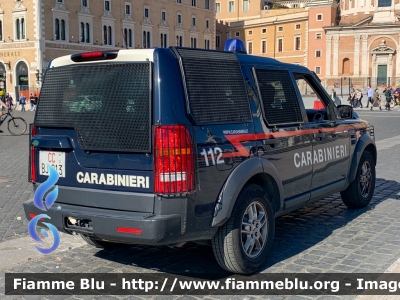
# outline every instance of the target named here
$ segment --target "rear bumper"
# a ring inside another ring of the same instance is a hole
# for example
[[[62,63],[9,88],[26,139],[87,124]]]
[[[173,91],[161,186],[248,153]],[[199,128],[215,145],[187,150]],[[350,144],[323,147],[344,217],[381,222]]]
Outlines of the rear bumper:
[[[176,243],[182,241],[182,235],[181,216],[172,214],[170,215],[161,215],[157,216],[150,213],[144,213],[105,209],[58,203],[56,202],[48,211],[44,212],[37,208],[34,204],[32,200],[23,203],[26,216],[29,220],[33,218],[29,215],[47,214],[51,219],[45,221],[54,225],[60,232],[70,233],[74,232],[92,236],[99,239],[124,243],[129,243],[155,245],[162,245]],[[88,230],[84,228],[79,229],[69,227],[66,221],[68,217],[72,217],[76,219],[81,219],[90,220],[92,225],[92,229]],[[116,231],[118,227],[129,228],[136,228],[141,230],[141,234],[124,233]]]

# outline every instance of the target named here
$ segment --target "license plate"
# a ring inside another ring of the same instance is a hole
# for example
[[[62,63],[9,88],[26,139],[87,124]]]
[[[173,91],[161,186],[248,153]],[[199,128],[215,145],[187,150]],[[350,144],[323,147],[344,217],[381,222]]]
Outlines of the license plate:
[[[50,165],[56,170],[60,177],[65,177],[65,153],[63,152],[41,151],[39,153],[39,174],[42,175],[49,176],[49,171],[48,164]]]

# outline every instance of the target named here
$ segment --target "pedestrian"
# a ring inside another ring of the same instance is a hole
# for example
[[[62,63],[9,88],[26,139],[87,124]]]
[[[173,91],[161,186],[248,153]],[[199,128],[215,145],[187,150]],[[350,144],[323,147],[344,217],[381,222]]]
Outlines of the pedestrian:
[[[30,111],[33,111],[34,109],[35,103],[34,105],[35,101],[35,97],[32,92],[30,95],[29,102],[30,100],[30,107],[31,107]]]
[[[351,107],[353,107],[354,109],[355,105],[355,102],[356,92],[354,88],[352,88],[352,89],[349,96],[348,100],[350,103]]]
[[[8,93],[7,92],[6,99],[6,103],[9,109],[11,110],[13,105],[13,100],[12,96]]]
[[[368,86],[367,95],[368,99],[366,108],[367,107],[368,109],[370,102],[372,106],[373,100],[374,91],[371,86],[371,85]]]
[[[373,106],[374,107],[377,105],[375,104],[379,104],[379,109],[382,110],[381,107],[381,101],[380,97],[379,90],[380,89],[376,88],[373,95],[373,103],[371,105],[371,109],[369,110],[373,110]]]
[[[390,110],[390,103],[392,100],[392,90],[390,86],[389,86],[385,88],[384,94],[386,98],[386,103],[385,108],[386,110]]]
[[[34,97],[33,110],[36,110],[37,102],[38,104],[38,97],[35,95]]]
[[[1,103],[4,103],[0,106],[2,106],[2,111],[7,107],[6,102],[5,95],[1,95],[0,98]]]
[[[26,111],[25,109],[25,105],[27,100],[25,96],[24,97],[23,93],[20,93],[19,101],[21,105],[21,111],[25,112]]]
[[[363,95],[360,89],[357,89],[356,98],[357,101],[356,102],[355,107],[358,107],[359,104],[361,108],[363,108],[362,101]]]

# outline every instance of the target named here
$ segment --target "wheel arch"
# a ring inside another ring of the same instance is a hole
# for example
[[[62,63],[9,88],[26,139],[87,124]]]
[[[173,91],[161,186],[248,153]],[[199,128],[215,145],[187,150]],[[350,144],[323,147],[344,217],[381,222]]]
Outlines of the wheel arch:
[[[347,185],[348,185],[355,179],[358,166],[359,162],[364,151],[369,151],[373,158],[375,166],[377,162],[377,151],[375,143],[371,136],[367,135],[363,135],[358,141],[355,149],[353,155],[350,168]]]
[[[262,187],[267,191],[268,195],[271,200],[275,213],[283,208],[283,191],[282,182],[276,169],[268,160],[261,158],[252,158],[245,161],[233,170],[227,179],[220,193],[214,208],[214,213],[211,224],[211,227],[218,227],[223,225],[230,217],[234,206],[238,197],[244,186],[250,183],[256,184]]]

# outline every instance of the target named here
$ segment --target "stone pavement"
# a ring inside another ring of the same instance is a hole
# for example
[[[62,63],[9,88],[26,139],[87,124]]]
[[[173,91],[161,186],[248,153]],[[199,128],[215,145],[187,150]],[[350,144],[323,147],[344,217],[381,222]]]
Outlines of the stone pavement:
[[[272,253],[263,272],[333,272],[337,273],[358,272],[384,272],[400,258],[400,189],[399,170],[400,153],[396,146],[400,145],[400,136],[378,141],[379,150],[377,172],[376,192],[370,205],[362,210],[351,210],[344,206],[338,194],[326,198],[280,218],[276,219],[276,236]],[[25,240],[27,223],[24,219],[21,203],[32,196],[27,180],[27,139],[23,137],[9,137],[0,132],[0,152],[1,178],[8,178],[13,180],[0,185],[0,215],[7,220],[0,222],[3,243],[0,243],[0,270],[2,278],[5,272],[54,272],[110,273],[181,272],[221,272],[214,258],[210,247],[196,245],[189,243],[181,248],[138,246],[123,246],[110,250],[100,250],[83,244],[78,237],[70,237],[71,244],[47,256],[33,255],[24,249],[33,246],[19,243]],[[62,297],[34,297],[34,299],[93,299],[93,296],[64,296]],[[289,296],[287,297],[267,297],[273,299],[341,298],[353,299],[357,297],[310,297]],[[142,296],[133,297],[115,296],[100,299],[127,299],[150,298]],[[219,296],[211,299],[244,299],[238,296]],[[11,252],[20,253],[15,261],[10,262]],[[0,277],[0,294],[4,292],[4,281]],[[6,148],[10,155],[4,155]],[[9,297],[16,300],[20,297]],[[20,215],[23,220],[17,220]],[[250,299],[261,297],[246,297]],[[9,262],[3,264],[1,260]],[[190,299],[196,297],[184,297]]]

